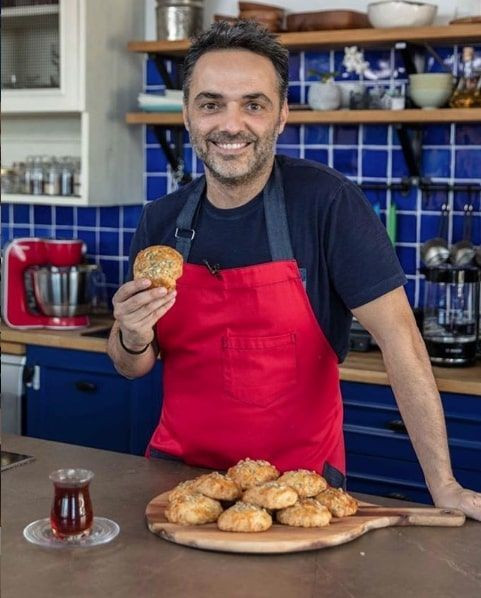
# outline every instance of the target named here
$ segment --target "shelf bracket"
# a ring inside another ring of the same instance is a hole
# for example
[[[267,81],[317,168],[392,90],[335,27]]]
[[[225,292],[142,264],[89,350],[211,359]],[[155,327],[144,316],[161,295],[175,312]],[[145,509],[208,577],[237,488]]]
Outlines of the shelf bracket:
[[[179,185],[183,185],[192,181],[192,177],[190,173],[186,172],[184,168],[183,151],[183,127],[177,126],[166,127],[158,125],[151,125],[154,133],[165,154],[168,161],[173,171],[173,178]],[[166,131],[170,128],[172,135],[174,144],[174,148],[172,148],[167,139]]]

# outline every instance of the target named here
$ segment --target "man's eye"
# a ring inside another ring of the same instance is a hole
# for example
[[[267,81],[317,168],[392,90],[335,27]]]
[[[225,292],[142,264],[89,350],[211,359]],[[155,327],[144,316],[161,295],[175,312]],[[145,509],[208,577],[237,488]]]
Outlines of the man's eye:
[[[218,105],[216,103],[212,102],[206,102],[208,103],[201,104],[201,109],[208,111],[213,111],[217,109],[218,107]]]
[[[256,112],[262,110],[262,106],[259,104],[255,102],[250,102],[248,105],[249,112],[250,111]]]

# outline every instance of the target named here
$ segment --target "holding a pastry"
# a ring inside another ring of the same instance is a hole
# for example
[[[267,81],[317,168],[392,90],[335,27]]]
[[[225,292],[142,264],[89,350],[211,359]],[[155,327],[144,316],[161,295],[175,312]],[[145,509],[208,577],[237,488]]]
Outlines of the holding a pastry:
[[[114,296],[114,324],[107,349],[118,371],[131,379],[151,371],[160,352],[163,364],[162,415],[148,446],[146,456],[179,459],[188,464],[226,471],[244,457],[267,461],[282,474],[302,469],[319,473],[333,488],[344,487],[345,463],[338,364],[346,357],[352,313],[375,338],[381,350],[392,387],[436,505],[460,509],[470,516],[481,519],[481,495],[462,489],[452,475],[441,403],[427,353],[403,289],[406,279],[384,228],[359,188],[338,172],[320,163],[275,154],[276,143],[287,122],[288,52],[273,36],[256,23],[245,21],[232,26],[220,21],[193,41],[184,61],[184,121],[193,147],[206,172],[167,196],[146,203],[130,249],[131,275]],[[285,519],[299,520],[298,505],[286,506]],[[278,497],[275,484],[262,491],[288,502],[289,491]],[[304,510],[312,509],[311,495],[299,499]],[[259,501],[259,489],[252,492]]]

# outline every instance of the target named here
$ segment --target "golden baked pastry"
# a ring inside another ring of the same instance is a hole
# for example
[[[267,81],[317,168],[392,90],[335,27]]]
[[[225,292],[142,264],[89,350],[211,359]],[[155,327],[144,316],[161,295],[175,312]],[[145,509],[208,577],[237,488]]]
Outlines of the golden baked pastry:
[[[170,503],[180,497],[182,497],[195,492],[195,487],[196,479],[192,480],[189,480],[179,483],[174,489],[169,492],[168,499]]]
[[[313,497],[327,488],[327,481],[319,474],[317,472],[305,469],[300,469],[293,471],[287,471],[278,478],[277,482],[286,484],[294,489],[298,493],[299,497]]]
[[[169,290],[175,289],[176,285],[176,280],[182,275],[183,267],[183,258],[181,254],[174,249],[168,246],[158,245],[154,245],[141,250],[137,255],[134,262],[133,269],[134,279],[145,278],[151,280],[153,287],[164,287]]]
[[[190,494],[180,495],[170,502],[164,512],[166,518],[169,522],[184,525],[198,525],[215,522],[222,512],[221,504],[215,500],[199,493],[194,493]]]
[[[245,490],[260,484],[277,479],[280,474],[276,467],[272,465],[267,461],[263,460],[252,460],[249,458],[241,460],[235,465],[229,468],[227,472],[227,476],[234,480],[240,486],[242,490]]]
[[[329,487],[315,497],[318,502],[327,507],[332,514],[336,517],[344,517],[354,515],[358,509],[358,501],[340,488],[335,488]]]
[[[265,509],[253,504],[250,504],[240,501],[223,512],[219,517],[217,521],[218,528],[223,531],[238,532],[260,532],[265,531],[272,526],[272,517]]]
[[[200,476],[194,480],[193,486],[195,490],[213,499],[231,501],[238,499],[241,495],[241,489],[235,481],[228,477],[216,471]]]
[[[286,525],[300,527],[320,527],[328,525],[332,517],[330,511],[316,500],[312,498],[302,498],[294,505],[281,510],[276,513],[276,517],[278,522]]]
[[[245,491],[242,498],[243,502],[254,504],[269,509],[283,509],[296,503],[298,499],[298,494],[294,489],[285,484],[282,484],[277,481],[267,482],[258,486],[255,486]]]

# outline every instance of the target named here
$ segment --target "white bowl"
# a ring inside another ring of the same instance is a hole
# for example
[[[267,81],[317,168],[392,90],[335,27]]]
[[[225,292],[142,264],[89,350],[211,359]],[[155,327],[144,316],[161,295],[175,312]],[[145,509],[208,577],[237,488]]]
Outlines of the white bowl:
[[[437,12],[437,5],[419,2],[410,2],[406,0],[386,0],[384,1],[370,3],[367,8],[368,19],[373,27],[382,28],[407,27],[413,27],[428,26],[433,22]]]
[[[409,92],[409,96],[418,107],[425,108],[438,108],[444,106],[452,93],[452,88],[441,87],[437,88],[433,87],[418,87],[416,88],[410,88]]]
[[[453,76],[449,73],[420,73],[418,74],[413,74],[409,75],[410,88],[426,88],[435,89],[446,88],[451,90],[453,86]]]

